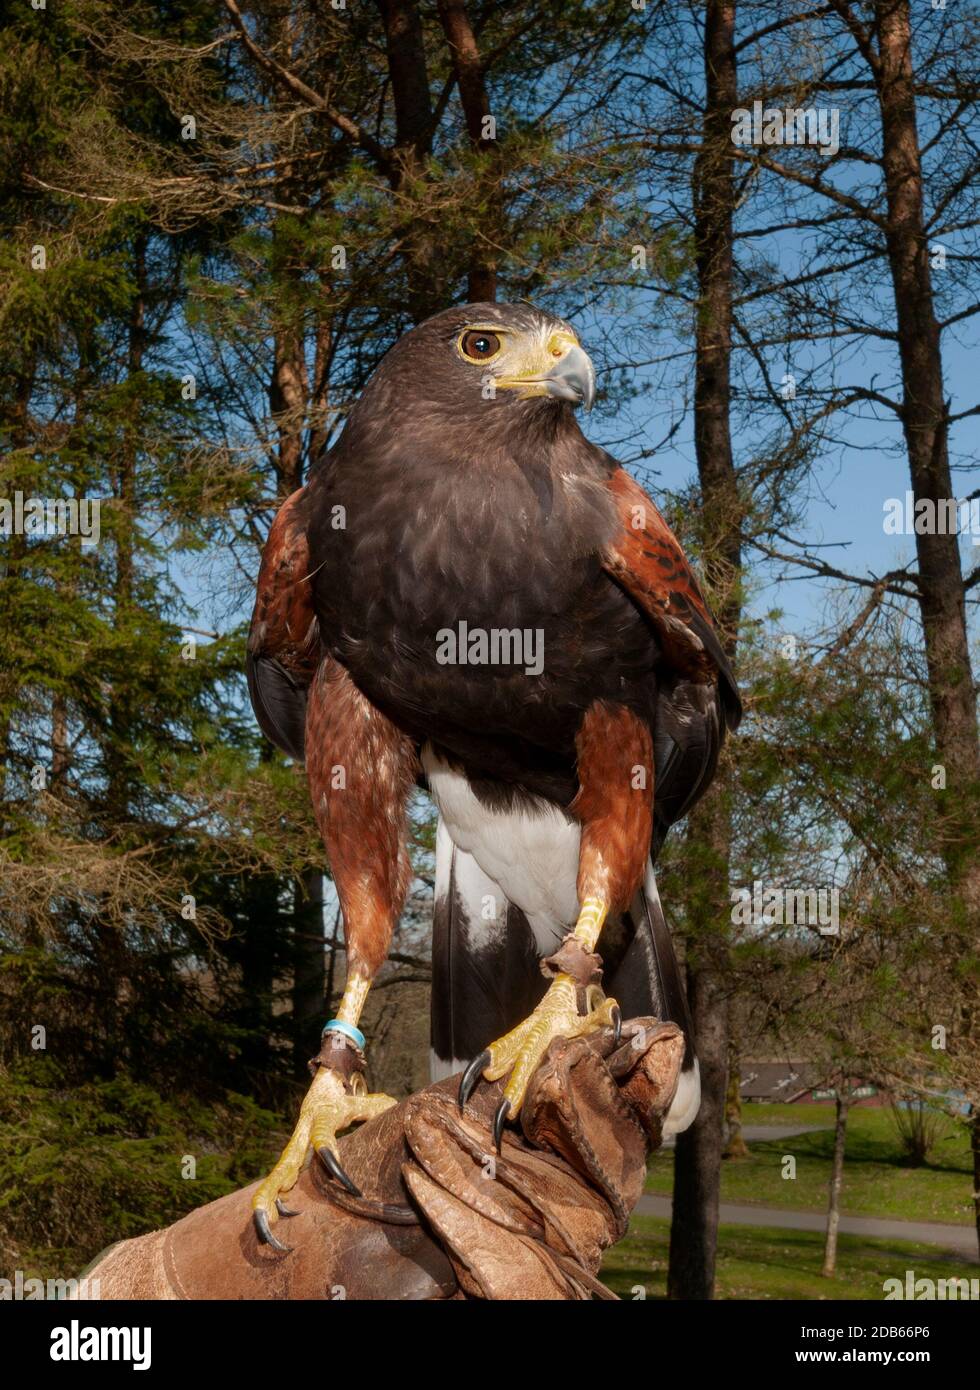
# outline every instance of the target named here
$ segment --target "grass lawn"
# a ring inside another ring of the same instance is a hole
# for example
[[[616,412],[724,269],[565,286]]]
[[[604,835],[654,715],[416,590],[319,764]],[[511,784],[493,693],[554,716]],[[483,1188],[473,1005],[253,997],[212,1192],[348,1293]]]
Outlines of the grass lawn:
[[[965,1128],[951,1125],[933,1150],[926,1168],[906,1167],[888,1110],[857,1104],[849,1113],[842,1201],[843,1213],[972,1225],[972,1167]],[[825,1210],[833,1143],[832,1127],[823,1131],[785,1139],[750,1143],[750,1158],[725,1161],[722,1171],[722,1200],[808,1210]],[[834,1126],[833,1105],[744,1105],[742,1125],[789,1124]],[[657,1153],[651,1161],[646,1190],[669,1195],[672,1189],[673,1151]],[[783,1159],[788,1154],[796,1158],[796,1178],[783,1178]]]
[[[935,1248],[910,1242],[840,1236],[838,1254],[838,1273],[834,1279],[822,1278],[823,1237],[821,1233],[723,1225],[720,1229],[717,1274],[717,1298],[725,1299],[883,1300],[883,1280],[893,1277],[904,1279],[906,1269],[914,1269],[917,1278],[977,1277],[976,1265],[936,1259]],[[607,1254],[601,1273],[604,1282],[624,1299],[636,1298],[635,1288],[642,1287],[647,1298],[665,1298],[669,1243],[669,1222],[657,1217],[634,1216],[627,1237]]]

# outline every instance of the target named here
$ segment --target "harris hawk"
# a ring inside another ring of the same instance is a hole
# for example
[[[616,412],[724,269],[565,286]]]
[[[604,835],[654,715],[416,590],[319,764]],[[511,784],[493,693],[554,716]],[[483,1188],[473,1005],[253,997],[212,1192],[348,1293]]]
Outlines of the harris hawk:
[[[687,1128],[697,1112],[701,1090],[685,993],[657,891],[654,864],[669,827],[686,813],[711,782],[726,731],[736,727],[742,710],[732,671],[684,552],[651,499],[613,458],[582,435],[574,408],[592,406],[594,367],[570,325],[527,304],[475,303],[448,309],[408,332],[389,350],[351,411],[337,443],[277,514],[263,553],[247,653],[248,685],[258,724],[280,749],[306,765],[310,793],[342,909],[348,977],[337,1017],[329,1022],[299,1122],[277,1165],[256,1191],[252,1209],[259,1238],[287,1250],[271,1228],[312,1147],[334,1179],[359,1196],[338,1162],[336,1135],[396,1102],[366,1090],[360,1015],[373,978],[383,963],[410,884],[406,809],[415,784],[427,786],[438,810],[431,1031],[434,1076],[462,1070],[461,1105],[480,1079],[508,1078],[494,1127],[498,1147],[503,1125],[518,1115],[528,1082],[553,1037],[578,1035],[628,1016],[651,1015],[680,1023],[688,1045],[666,1132]]]

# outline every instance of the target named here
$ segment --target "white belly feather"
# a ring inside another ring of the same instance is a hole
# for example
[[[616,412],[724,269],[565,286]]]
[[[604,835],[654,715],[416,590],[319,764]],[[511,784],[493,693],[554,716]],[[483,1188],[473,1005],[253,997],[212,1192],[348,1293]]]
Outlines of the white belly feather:
[[[557,808],[546,806],[534,811],[493,811],[477,799],[464,775],[450,767],[426,743],[420,755],[439,814],[436,897],[444,897],[449,892],[450,839],[471,861],[456,862],[467,903],[495,895],[495,888],[525,913],[541,956],[550,954],[578,917],[577,881],[580,829]],[[700,1078],[697,1060],[680,1075],[677,1090],[664,1124],[664,1137],[686,1130],[699,1112]],[[468,923],[471,948],[480,944],[480,921],[488,921],[488,939],[495,936],[501,914],[506,912],[506,903],[495,902],[490,918],[474,916]],[[433,1080],[457,1072],[468,1059],[440,1059],[432,1054]],[[644,887],[650,902],[660,902],[653,867],[648,862]]]
[[[472,857],[507,899],[525,913],[540,951],[547,955],[575,922],[578,914],[577,881],[580,828],[555,807],[548,806],[532,811],[497,811],[487,807],[474,795],[464,774],[447,765],[427,743],[420,754],[434,800],[453,842]]]

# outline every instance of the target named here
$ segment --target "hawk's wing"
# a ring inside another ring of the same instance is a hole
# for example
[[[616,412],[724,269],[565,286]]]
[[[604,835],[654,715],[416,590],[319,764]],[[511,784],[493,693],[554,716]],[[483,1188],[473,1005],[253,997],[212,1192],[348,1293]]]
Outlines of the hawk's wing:
[[[625,470],[617,466],[608,482],[623,528],[602,552],[604,568],[633,598],[656,630],[668,662],[681,675],[696,683],[718,682],[726,724],[734,730],[741,716],[741,705],[732,668],[715,629],[712,617],[684,551],[653,501]]]
[[[318,622],[313,608],[306,512],[306,489],[299,489],[288,498],[275,517],[262,555],[256,598],[247,645],[246,670],[251,701],[259,726],[273,743],[297,761],[303,761],[307,692],[320,659]]]

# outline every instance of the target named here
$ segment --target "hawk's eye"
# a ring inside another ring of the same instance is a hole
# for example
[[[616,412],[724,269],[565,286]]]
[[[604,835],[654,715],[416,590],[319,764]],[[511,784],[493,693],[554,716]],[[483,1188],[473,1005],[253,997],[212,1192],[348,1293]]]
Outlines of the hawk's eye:
[[[499,338],[496,334],[483,330],[469,330],[462,334],[459,344],[460,349],[463,355],[473,360],[487,360],[495,356],[501,350],[501,343]]]

